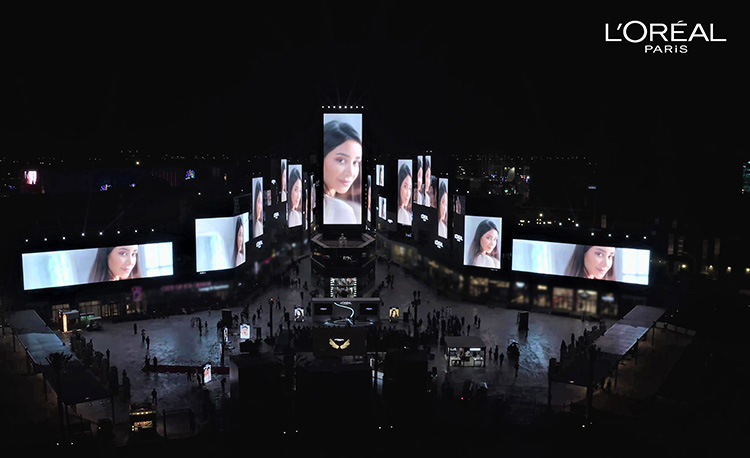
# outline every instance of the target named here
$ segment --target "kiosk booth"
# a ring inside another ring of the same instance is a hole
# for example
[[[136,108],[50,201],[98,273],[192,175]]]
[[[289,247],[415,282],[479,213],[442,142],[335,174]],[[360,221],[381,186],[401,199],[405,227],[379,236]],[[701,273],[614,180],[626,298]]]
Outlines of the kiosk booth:
[[[156,427],[157,413],[155,407],[149,402],[145,402],[141,403],[131,404],[129,416],[130,428],[131,435],[137,435],[156,434]]]
[[[481,338],[472,336],[445,336],[446,348],[445,357],[449,367],[484,367],[486,356],[486,346]]]

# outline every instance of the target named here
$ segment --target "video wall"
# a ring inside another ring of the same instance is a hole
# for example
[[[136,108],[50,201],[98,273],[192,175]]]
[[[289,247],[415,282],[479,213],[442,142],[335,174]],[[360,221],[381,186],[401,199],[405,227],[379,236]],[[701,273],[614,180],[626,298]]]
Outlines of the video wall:
[[[466,215],[464,219],[464,232],[465,236],[464,251],[464,265],[471,266],[494,269],[499,269],[501,266],[500,261],[502,226],[502,217],[490,217]]]
[[[173,259],[172,242],[161,242],[157,243],[140,244],[46,252],[22,253],[22,269],[24,290],[29,290],[141,278],[148,278],[173,275]]]
[[[221,270],[237,267],[246,261],[246,244],[249,240],[249,212],[240,215],[229,217],[207,218],[195,219],[196,272],[201,272]]]
[[[323,225],[357,225],[362,223],[362,179],[361,166],[363,158],[362,141],[362,115],[358,113],[328,113],[323,116]]]
[[[302,201],[303,203],[303,188],[302,165],[297,164],[289,166],[289,173],[287,182],[289,186],[290,192],[288,207],[288,225],[290,228],[299,226],[302,224],[303,214]]]
[[[252,220],[252,235],[254,239],[263,235],[264,225],[264,216],[265,214],[263,206],[263,177],[257,177],[252,180],[253,197]]]
[[[412,226],[412,160],[402,159],[398,159],[397,202],[397,223],[406,226]]]
[[[614,281],[642,285],[648,285],[649,280],[650,250],[596,245],[585,245],[533,240],[513,239],[513,251],[512,270],[533,273]]]
[[[280,188],[279,195],[281,203],[287,201],[288,188],[287,183],[287,159],[281,159],[280,164]]]
[[[439,181],[437,196],[438,218],[438,228],[437,230],[438,236],[444,239],[448,239],[448,206],[449,202],[448,185],[448,178],[440,178]]]

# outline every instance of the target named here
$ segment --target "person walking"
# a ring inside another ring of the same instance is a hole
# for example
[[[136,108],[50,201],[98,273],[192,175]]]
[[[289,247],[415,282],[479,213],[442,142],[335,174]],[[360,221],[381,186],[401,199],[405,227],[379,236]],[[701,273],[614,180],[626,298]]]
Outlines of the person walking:
[[[154,405],[155,407],[157,404],[157,393],[155,388],[154,388],[151,393],[152,398],[152,402]]]
[[[145,333],[145,329],[141,329],[142,344],[143,343],[144,343],[146,338]]]
[[[499,358],[500,364],[500,366],[501,368],[505,357],[504,354],[505,353],[500,353]],[[497,353],[497,350],[496,351]]]
[[[150,347],[150,337],[148,336],[146,336],[146,339],[145,339],[147,347],[147,351]]]
[[[133,323],[133,327],[134,335],[137,335],[137,327],[138,329],[137,323]]]

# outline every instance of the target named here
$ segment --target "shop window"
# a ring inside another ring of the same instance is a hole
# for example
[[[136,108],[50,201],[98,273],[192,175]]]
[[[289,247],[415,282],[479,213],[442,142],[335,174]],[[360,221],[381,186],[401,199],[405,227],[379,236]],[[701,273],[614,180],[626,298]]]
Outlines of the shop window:
[[[545,285],[536,285],[536,290],[534,296],[534,301],[533,305],[540,307],[551,307],[551,302],[549,294],[549,288]]]
[[[588,314],[592,315],[596,314],[597,310],[597,292],[592,290],[578,290],[576,296],[576,312],[584,314]]]
[[[515,282],[513,285],[513,291],[512,296],[511,303],[515,304],[524,305],[529,303],[529,295],[528,293],[529,289],[527,284],[522,282]]]
[[[617,316],[618,312],[618,307],[617,302],[613,293],[606,293],[601,296],[600,305],[600,309],[599,314],[605,316]]]
[[[487,278],[470,277],[469,284],[469,297],[479,297],[484,295],[488,293],[488,285],[489,283]]]
[[[559,310],[565,310],[572,311],[574,307],[575,300],[574,291],[568,288],[557,288],[557,287],[553,289],[553,308]]]

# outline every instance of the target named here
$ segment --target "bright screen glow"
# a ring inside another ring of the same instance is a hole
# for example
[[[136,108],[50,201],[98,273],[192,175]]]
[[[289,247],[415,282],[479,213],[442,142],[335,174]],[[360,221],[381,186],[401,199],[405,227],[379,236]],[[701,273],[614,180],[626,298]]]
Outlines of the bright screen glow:
[[[438,207],[438,236],[445,239],[448,239],[448,208],[449,204],[448,183],[448,178],[440,178],[439,181],[438,191],[437,195]]]
[[[263,235],[264,223],[263,194],[263,177],[258,177],[252,179],[253,195],[253,205],[252,212],[253,218],[252,229],[253,239]]]
[[[119,280],[156,277],[173,275],[173,263],[172,242],[155,243],[99,248],[94,248],[22,254],[22,265],[24,290],[59,287]]]
[[[434,197],[434,189],[432,189],[432,185],[431,160],[431,156],[427,155],[429,156],[424,156],[423,173],[423,183],[422,204],[426,206],[430,206],[435,207],[435,204],[433,203]]]
[[[372,177],[371,175],[367,175],[367,221],[370,222],[372,221],[371,217],[372,195]]]
[[[398,162],[397,199],[397,222],[402,225],[411,226],[412,222],[412,160],[400,159]]]
[[[380,219],[384,219],[385,220],[387,218],[386,213],[386,209],[387,201],[385,197],[379,196],[379,202],[378,215]]]
[[[324,114],[323,141],[323,224],[347,225],[361,224],[362,204],[362,179],[361,166],[363,157],[362,150],[362,115],[358,113],[336,113],[334,114]]]
[[[594,246],[544,241],[513,239],[513,247],[512,270],[533,273],[599,279],[636,284],[647,285],[649,280],[650,250],[607,246]]]
[[[280,190],[280,202],[287,202],[287,159],[281,159],[280,168],[281,169],[280,174],[281,183]]]
[[[246,258],[246,243],[249,239],[249,213],[229,217],[195,219],[196,271],[200,272],[220,270],[236,267],[244,263]]]
[[[297,164],[295,165],[290,165],[289,170],[288,183],[290,191],[290,197],[288,205],[288,225],[290,228],[300,226],[302,223],[303,213],[302,209],[303,193],[302,165]]]
[[[413,179],[413,203],[419,205],[423,205],[423,196],[424,188],[423,190],[424,174],[424,157],[420,155],[417,158],[417,163],[416,168]]]
[[[500,259],[502,232],[502,218],[498,217],[493,217],[471,216],[465,216],[464,227],[465,240],[464,247],[464,265],[474,266],[478,267],[500,269]]]

